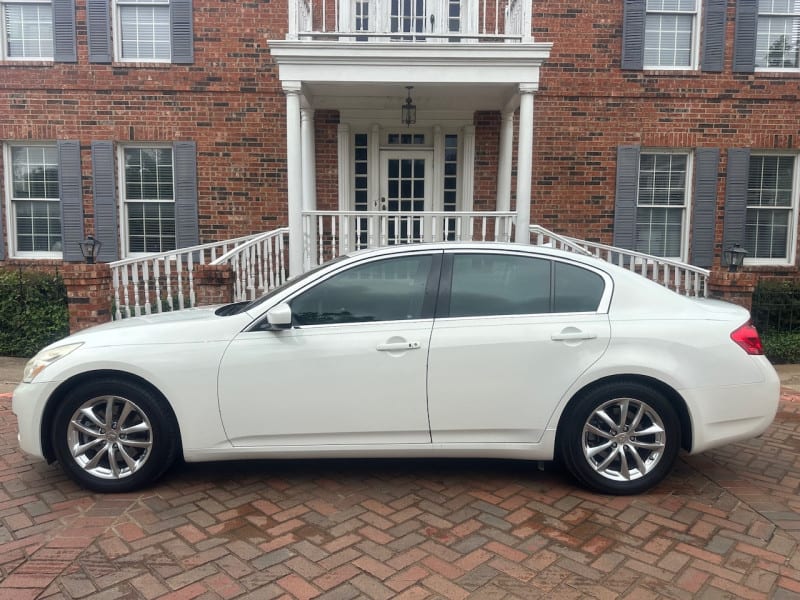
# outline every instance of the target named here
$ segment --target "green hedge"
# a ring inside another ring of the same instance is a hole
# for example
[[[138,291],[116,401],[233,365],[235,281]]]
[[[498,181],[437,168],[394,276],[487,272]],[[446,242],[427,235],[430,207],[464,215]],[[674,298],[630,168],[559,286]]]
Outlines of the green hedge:
[[[768,359],[774,364],[800,363],[800,333],[792,332],[780,332],[770,331],[760,334],[765,349],[765,353]]]
[[[58,275],[18,270],[0,270],[0,355],[27,357],[33,355],[45,346],[69,334],[69,323],[66,291],[62,278]]]

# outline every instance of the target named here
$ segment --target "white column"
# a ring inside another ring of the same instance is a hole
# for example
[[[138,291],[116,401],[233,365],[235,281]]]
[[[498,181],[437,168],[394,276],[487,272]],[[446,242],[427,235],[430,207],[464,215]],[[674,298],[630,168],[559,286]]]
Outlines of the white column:
[[[353,188],[352,167],[353,154],[352,145],[352,138],[349,124],[341,122],[338,126],[338,171],[339,193],[339,211],[352,211]],[[342,254],[352,250],[347,245],[353,240],[345,240],[344,227],[351,222],[349,217],[341,216],[337,219],[331,219],[332,224],[335,220],[336,234],[338,240],[337,253]],[[332,227],[326,234],[332,234]]]
[[[289,254],[289,273],[290,277],[298,275],[302,272],[303,264],[302,211],[303,206],[302,189],[302,146],[300,104],[301,86],[299,81],[283,81],[282,86],[286,95],[287,117],[287,178],[288,200]]]
[[[301,107],[302,172],[302,208],[304,212],[316,210],[315,126],[314,121],[314,110],[309,107]],[[317,253],[316,217],[303,217],[304,255],[304,271],[309,269],[317,262],[315,258]]]
[[[503,111],[501,114],[501,120],[498,163],[497,180],[497,190],[496,211],[510,211],[511,201],[511,190],[512,168],[514,111]]]
[[[533,140],[533,124],[534,102],[533,96],[536,86],[529,84],[520,84],[520,94],[517,179],[517,188],[516,203],[517,213],[515,235],[515,242],[525,244],[530,244],[530,218]]]
[[[461,181],[461,191],[462,205],[461,210],[468,211],[473,211],[474,179],[475,151],[475,125],[466,125],[463,129],[463,165]]]

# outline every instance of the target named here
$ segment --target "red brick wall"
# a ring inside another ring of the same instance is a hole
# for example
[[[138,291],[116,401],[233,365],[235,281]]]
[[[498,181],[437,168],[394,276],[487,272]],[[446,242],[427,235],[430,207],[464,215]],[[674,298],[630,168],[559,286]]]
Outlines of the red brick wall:
[[[617,145],[634,144],[655,148],[721,147],[717,240],[721,244],[727,148],[780,149],[796,151],[800,146],[800,74],[732,74],[735,1],[728,1],[725,64],[721,74],[696,71],[621,71],[622,2],[611,0],[577,3],[565,0],[549,0],[533,3],[534,39],[554,43],[551,56],[541,71],[540,91],[535,95],[535,141],[532,220],[565,233],[606,242],[612,241]],[[758,269],[768,272],[786,273],[786,269]]]
[[[338,134],[339,112],[332,110],[320,110],[315,112],[315,142],[316,164],[317,194],[317,205],[320,210],[338,210]]]
[[[92,230],[90,141],[109,140],[117,142],[172,142],[178,140],[196,140],[199,183],[200,242],[223,239],[271,229],[286,224],[285,101],[267,45],[267,39],[284,38],[288,21],[284,4],[280,11],[263,2],[196,1],[194,10],[195,60],[193,65],[139,64],[120,63],[111,65],[89,64],[85,25],[85,0],[76,1],[78,63],[43,63],[39,65],[5,62],[0,64],[0,141],[73,139],[81,142],[87,234]]]

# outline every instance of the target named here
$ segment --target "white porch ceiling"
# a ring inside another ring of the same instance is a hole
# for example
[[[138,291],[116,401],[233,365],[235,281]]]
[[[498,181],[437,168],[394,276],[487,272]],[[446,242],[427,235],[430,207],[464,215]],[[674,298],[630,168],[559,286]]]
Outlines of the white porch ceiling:
[[[270,40],[271,53],[279,67],[280,81],[300,83],[309,102],[314,108],[398,110],[406,94],[405,86],[414,86],[412,96],[419,111],[466,111],[503,109],[517,96],[520,85],[538,88],[540,65],[548,58],[551,45],[542,43],[521,44],[487,43],[373,43]]]

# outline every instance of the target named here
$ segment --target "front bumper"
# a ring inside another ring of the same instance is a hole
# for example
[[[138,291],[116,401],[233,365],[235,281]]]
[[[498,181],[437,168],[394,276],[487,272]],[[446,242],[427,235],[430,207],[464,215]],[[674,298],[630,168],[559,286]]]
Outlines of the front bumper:
[[[43,383],[22,383],[14,390],[12,398],[12,410],[18,421],[18,439],[20,447],[25,453],[40,459],[45,460],[41,437],[42,425],[42,419],[47,400],[59,384],[52,382]]]

